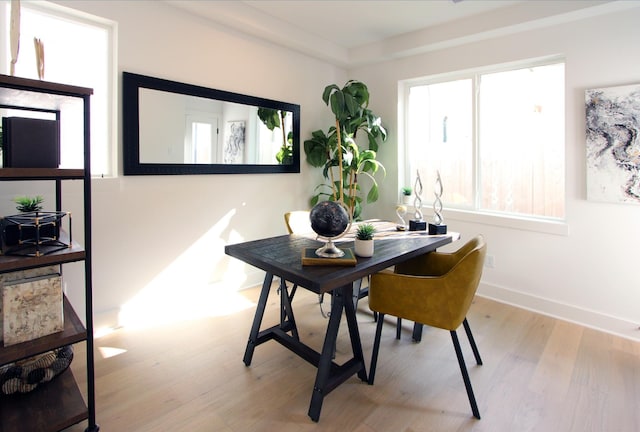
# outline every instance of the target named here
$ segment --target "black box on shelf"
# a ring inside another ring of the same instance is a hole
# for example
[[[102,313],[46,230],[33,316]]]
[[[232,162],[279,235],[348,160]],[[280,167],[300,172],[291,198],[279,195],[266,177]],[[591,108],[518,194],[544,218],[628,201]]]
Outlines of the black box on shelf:
[[[71,219],[70,214],[63,212],[27,212],[16,215],[6,216],[0,220],[1,234],[1,250],[4,255],[37,256],[45,255],[71,246]],[[69,243],[62,242],[60,238],[62,219],[69,214],[68,228]]]
[[[58,168],[60,163],[59,124],[58,120],[51,120],[17,117],[2,117],[3,167],[10,168]]]

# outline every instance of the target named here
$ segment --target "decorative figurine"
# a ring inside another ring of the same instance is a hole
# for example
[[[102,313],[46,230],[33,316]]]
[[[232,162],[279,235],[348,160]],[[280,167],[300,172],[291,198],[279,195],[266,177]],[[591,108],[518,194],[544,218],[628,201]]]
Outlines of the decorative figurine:
[[[415,193],[414,206],[414,219],[409,220],[409,231],[423,231],[427,229],[426,223],[423,219],[423,215],[421,210],[422,202],[421,195],[423,188],[420,176],[419,171],[417,171],[417,176],[414,188]]]
[[[434,191],[435,199],[433,204],[434,212],[434,223],[429,223],[429,235],[446,234],[447,232],[447,225],[443,223],[444,221],[441,213],[442,211],[442,203],[441,199],[443,191],[442,180],[439,171],[437,171],[437,177],[436,182],[434,187]]]
[[[18,60],[19,51],[20,33],[20,0],[11,0],[10,23],[10,50],[11,54],[10,69],[10,75],[15,76],[15,67]]]
[[[45,65],[44,61],[45,57],[44,52],[44,45],[42,41],[38,38],[34,38],[34,44],[36,59],[36,64],[38,77],[40,80],[44,80],[44,71]]]
[[[400,221],[401,222],[396,225],[396,229],[399,231],[406,231],[407,228],[406,223],[404,218],[405,214],[406,216],[407,210],[406,206],[402,205],[397,205],[396,208],[396,213]]]

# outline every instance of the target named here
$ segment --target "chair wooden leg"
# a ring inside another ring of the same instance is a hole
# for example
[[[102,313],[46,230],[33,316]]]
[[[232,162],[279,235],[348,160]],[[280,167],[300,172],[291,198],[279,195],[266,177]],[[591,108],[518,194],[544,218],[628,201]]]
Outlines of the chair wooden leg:
[[[384,314],[380,313],[378,315],[378,320],[376,326],[376,332],[374,340],[374,345],[372,351],[372,355],[369,374],[368,379],[368,384],[373,386],[375,375],[378,355],[379,351],[381,336],[382,327],[384,322]]]
[[[458,360],[459,365],[463,378],[466,389],[473,414],[475,418],[480,419],[480,416],[468,373],[456,331],[452,330],[450,332]]]
[[[482,365],[483,363],[481,358],[476,344],[469,325],[467,319],[465,318],[463,322],[463,325],[475,357],[477,365]]]

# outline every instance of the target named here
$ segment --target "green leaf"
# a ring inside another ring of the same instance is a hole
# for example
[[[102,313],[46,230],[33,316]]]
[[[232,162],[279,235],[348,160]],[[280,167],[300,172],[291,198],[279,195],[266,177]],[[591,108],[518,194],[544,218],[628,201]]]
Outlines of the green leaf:
[[[373,150],[374,151],[378,151],[378,143],[376,137],[371,134],[367,134],[369,145],[369,149]]]
[[[377,201],[379,197],[379,193],[377,183],[374,183],[374,184],[371,188],[367,196],[367,202],[370,203]]]
[[[321,167],[325,164],[330,148],[330,139],[320,130],[312,132],[312,138],[304,142],[304,148],[308,163],[315,167]]]
[[[259,107],[257,114],[260,119],[265,125],[269,130],[273,131],[276,127],[280,128],[280,116],[278,110],[267,108]]]
[[[359,81],[353,80],[349,80],[346,84],[343,91],[350,93],[357,101],[358,105],[364,107],[368,106],[369,100],[369,94],[367,86],[363,83]]]
[[[336,91],[340,91],[340,89],[337,85],[333,84],[326,86],[323,92],[322,98],[325,103],[325,104],[329,105],[329,98],[332,92],[338,90]]]
[[[344,92],[337,91],[332,94],[330,99],[331,105],[331,109],[336,119],[341,123],[346,119],[345,98]]]
[[[347,112],[349,116],[354,117],[352,116],[357,116],[360,111],[360,105],[356,99],[352,95],[348,93],[343,93],[344,108],[346,112]]]

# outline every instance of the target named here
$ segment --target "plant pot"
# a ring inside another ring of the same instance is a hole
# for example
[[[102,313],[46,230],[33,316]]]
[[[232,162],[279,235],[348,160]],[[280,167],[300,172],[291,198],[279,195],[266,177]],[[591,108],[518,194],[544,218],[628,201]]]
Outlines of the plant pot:
[[[412,197],[413,199],[412,195],[402,195],[402,203],[405,205],[411,205],[413,202]]]
[[[355,255],[362,257],[372,257],[374,250],[374,240],[365,240],[355,239]]]

